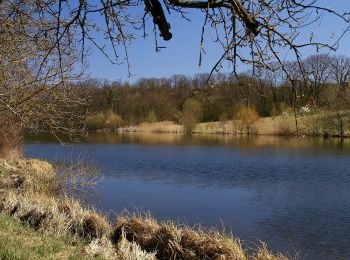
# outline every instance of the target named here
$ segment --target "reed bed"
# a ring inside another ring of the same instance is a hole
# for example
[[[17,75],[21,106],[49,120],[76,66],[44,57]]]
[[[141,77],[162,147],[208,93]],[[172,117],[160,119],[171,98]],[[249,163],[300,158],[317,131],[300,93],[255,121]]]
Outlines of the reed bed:
[[[148,214],[126,214],[118,216],[112,240],[117,242],[120,236],[124,236],[129,241],[136,242],[144,250],[148,252],[156,252],[157,259],[192,259],[239,260],[287,260],[289,258],[281,254],[273,254],[267,250],[267,246],[263,243],[255,249],[245,250],[239,239],[235,238],[232,234],[227,234],[219,231],[213,228],[208,229],[198,226],[196,230],[184,225],[180,226],[170,221],[159,222],[153,218]]]
[[[155,133],[182,133],[183,131],[183,126],[182,126],[171,121],[164,121],[160,122],[150,123],[145,122],[138,125],[135,130],[136,132]]]

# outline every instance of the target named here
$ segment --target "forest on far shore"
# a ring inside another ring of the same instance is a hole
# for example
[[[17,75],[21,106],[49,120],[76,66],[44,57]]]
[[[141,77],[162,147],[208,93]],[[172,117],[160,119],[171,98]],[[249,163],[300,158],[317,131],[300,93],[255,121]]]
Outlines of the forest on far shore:
[[[286,111],[290,111],[294,109],[298,112],[306,108],[310,110],[343,111],[349,109],[350,93],[349,81],[350,75],[350,61],[349,57],[317,54],[303,60],[304,72],[300,72],[300,66],[295,62],[287,63],[286,67],[291,78],[286,77],[283,71],[257,70],[240,74],[235,76],[227,74],[213,75],[209,78],[209,74],[197,74],[191,77],[182,75],[175,75],[169,78],[143,78],[132,84],[126,82],[91,79],[74,84],[74,88],[82,89],[81,93],[90,97],[87,103],[80,112],[83,118],[85,117],[88,130],[93,130],[105,128],[115,128],[127,125],[136,125],[143,122],[173,121],[184,125],[186,121],[207,122],[236,119],[242,109],[247,109],[252,113],[259,117],[277,116]]]

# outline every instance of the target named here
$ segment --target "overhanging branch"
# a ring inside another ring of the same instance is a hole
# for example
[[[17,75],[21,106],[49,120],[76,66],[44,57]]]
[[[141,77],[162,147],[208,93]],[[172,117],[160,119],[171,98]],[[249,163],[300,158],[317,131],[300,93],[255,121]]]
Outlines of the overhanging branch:
[[[148,12],[150,12],[153,17],[153,21],[158,27],[164,40],[169,41],[172,37],[172,35],[170,31],[170,26],[166,19],[163,9],[160,2],[157,0],[144,0],[145,5]]]

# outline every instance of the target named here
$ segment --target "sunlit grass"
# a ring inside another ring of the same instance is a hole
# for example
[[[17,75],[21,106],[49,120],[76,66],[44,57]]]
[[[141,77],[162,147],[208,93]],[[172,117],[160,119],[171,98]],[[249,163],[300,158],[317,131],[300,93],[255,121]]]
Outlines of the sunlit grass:
[[[49,259],[98,259],[87,257],[82,255],[81,250],[82,244],[77,244],[77,242],[73,242],[69,237],[65,238],[60,237],[59,239],[54,237],[45,235],[29,227],[24,225],[19,221],[12,218],[8,215],[1,213],[0,216],[0,259],[6,260]]]

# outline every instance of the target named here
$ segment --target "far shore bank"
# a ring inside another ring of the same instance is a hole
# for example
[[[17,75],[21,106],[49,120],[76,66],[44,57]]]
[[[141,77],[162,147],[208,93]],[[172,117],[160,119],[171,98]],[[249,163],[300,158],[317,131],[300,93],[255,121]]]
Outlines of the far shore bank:
[[[328,130],[324,125],[328,122],[323,123],[317,118],[309,116],[298,118],[298,132],[297,130],[294,116],[288,116],[284,116],[266,117],[260,118],[248,126],[242,124],[241,120],[232,120],[212,122],[205,122],[196,124],[191,131],[192,134],[210,134],[233,135],[258,135],[281,136],[308,136],[344,138],[350,138],[350,129],[344,129],[343,135],[339,133],[330,126]],[[114,129],[99,129],[95,132],[109,132],[132,133],[162,133],[185,134],[184,126],[172,121],[163,121],[152,123],[144,122],[137,125],[124,126]]]

